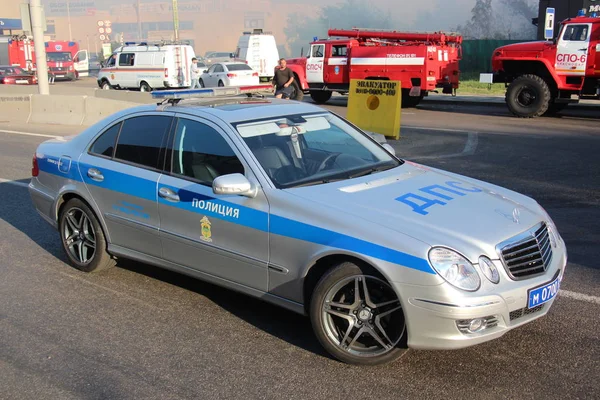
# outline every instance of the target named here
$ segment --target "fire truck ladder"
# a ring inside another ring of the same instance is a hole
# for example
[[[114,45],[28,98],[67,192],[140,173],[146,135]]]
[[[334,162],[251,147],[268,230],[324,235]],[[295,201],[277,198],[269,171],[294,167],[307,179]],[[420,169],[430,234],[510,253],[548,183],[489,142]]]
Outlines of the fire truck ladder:
[[[175,63],[177,74],[177,80],[180,87],[183,86],[184,79],[183,74],[181,55],[181,47],[179,46],[174,47],[175,53]]]

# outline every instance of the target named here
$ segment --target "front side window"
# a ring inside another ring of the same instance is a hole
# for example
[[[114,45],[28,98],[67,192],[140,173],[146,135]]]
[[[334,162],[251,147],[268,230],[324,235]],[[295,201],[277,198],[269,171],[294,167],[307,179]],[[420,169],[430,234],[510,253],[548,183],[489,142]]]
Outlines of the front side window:
[[[268,120],[243,122],[234,125],[275,186],[281,189],[325,183],[353,178],[378,172],[399,166],[402,162],[393,157],[361,132],[344,120],[329,112],[309,115],[291,115]]]
[[[563,36],[563,40],[568,41],[586,41],[588,36],[588,25],[568,25],[565,29]]]
[[[116,159],[155,169],[162,169],[161,160],[161,150],[172,121],[172,117],[168,116],[163,116],[153,115],[135,117],[125,120],[119,135],[115,155]]]
[[[172,161],[172,172],[177,175],[193,179],[207,185],[211,185],[214,179],[219,176],[236,173],[244,174],[244,167],[233,150],[221,134],[216,130],[208,125],[195,121],[184,119],[179,119],[173,146]]]
[[[96,140],[90,149],[90,153],[107,157],[113,157],[114,150],[117,137],[119,133],[122,123],[120,122],[111,127],[103,133]]]
[[[324,55],[324,45],[314,45],[312,49],[312,57],[319,58],[323,57]]]
[[[116,58],[113,54],[108,60],[106,66],[109,67],[114,67],[116,62]]]

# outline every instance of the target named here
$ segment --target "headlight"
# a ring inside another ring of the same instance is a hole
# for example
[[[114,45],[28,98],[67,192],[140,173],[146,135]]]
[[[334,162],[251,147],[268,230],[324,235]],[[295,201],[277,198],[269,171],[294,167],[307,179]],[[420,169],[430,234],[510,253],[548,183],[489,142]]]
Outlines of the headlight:
[[[479,265],[481,270],[487,279],[491,282],[495,284],[499,283],[499,273],[496,267],[490,259],[482,255],[479,259]]]
[[[462,256],[456,252],[446,248],[437,247],[429,250],[429,261],[438,274],[445,280],[452,285],[460,289],[468,291],[476,291],[480,286],[480,278],[476,270],[470,262]]]

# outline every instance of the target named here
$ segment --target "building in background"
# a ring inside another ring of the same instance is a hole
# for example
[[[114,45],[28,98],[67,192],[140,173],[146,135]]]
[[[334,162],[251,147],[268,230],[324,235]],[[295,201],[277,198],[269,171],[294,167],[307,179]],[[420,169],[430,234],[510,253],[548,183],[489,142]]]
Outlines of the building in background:
[[[539,0],[539,14],[536,22],[538,27],[538,34],[537,36],[539,40],[544,40],[544,26],[546,10],[549,6],[555,8],[556,13],[555,20],[555,34],[558,34],[558,30],[560,22],[568,18],[576,16],[579,10],[584,9],[589,10],[590,5],[600,5],[600,0]]]

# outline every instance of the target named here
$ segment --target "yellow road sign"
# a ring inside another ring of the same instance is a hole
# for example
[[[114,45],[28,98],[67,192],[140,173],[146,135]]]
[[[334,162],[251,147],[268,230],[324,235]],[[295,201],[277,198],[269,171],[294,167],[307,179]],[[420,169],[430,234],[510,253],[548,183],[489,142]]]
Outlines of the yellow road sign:
[[[401,84],[399,81],[379,80],[360,80],[352,79],[350,85],[347,118],[358,127],[364,130],[382,134],[389,138],[398,139],[400,135],[401,109]]]

